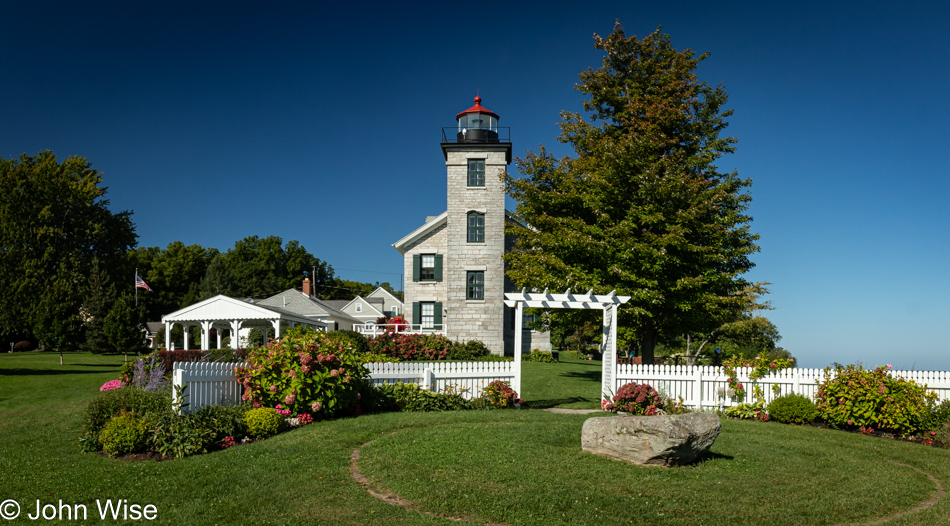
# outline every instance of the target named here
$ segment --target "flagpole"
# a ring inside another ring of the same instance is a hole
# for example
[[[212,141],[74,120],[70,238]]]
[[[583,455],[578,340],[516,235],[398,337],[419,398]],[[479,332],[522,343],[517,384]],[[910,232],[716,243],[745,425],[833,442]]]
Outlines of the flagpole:
[[[135,270],[134,282],[135,294],[135,304],[137,308],[137,289],[138,291],[137,280],[138,277],[137,272],[137,267]]]

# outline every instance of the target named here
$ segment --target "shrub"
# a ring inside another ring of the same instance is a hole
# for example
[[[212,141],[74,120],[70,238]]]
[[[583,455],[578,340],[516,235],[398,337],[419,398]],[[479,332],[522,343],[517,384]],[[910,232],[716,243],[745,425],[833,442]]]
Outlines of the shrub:
[[[518,394],[510,387],[509,383],[501,380],[495,380],[483,389],[480,398],[481,403],[480,406],[488,409],[505,408],[510,408],[522,403],[522,399],[518,398]]]
[[[490,351],[482,341],[476,340],[470,340],[464,343],[454,342],[451,346],[448,353],[447,359],[454,360],[472,360],[489,355]]]
[[[816,402],[820,418],[832,425],[852,428],[863,427],[893,431],[903,436],[912,435],[919,431],[930,411],[930,406],[936,401],[936,394],[927,392],[925,387],[901,378],[892,378],[888,373],[890,366],[880,366],[872,370],[866,370],[861,366],[849,365],[845,367],[837,365],[833,375],[830,367],[825,370],[824,378],[817,391]]]
[[[684,400],[681,396],[676,399],[671,398],[667,397],[665,401],[664,406],[664,413],[673,415],[678,414],[685,414],[690,412],[689,408],[684,405]]]
[[[730,418],[759,420],[764,422],[769,420],[769,416],[767,412],[763,401],[758,401],[754,403],[741,403],[725,410],[725,415]]]
[[[767,407],[768,413],[771,419],[779,422],[791,424],[808,424],[814,422],[819,416],[817,407],[813,401],[806,396],[798,394],[789,394],[774,399]]]
[[[200,362],[206,354],[206,351],[196,350],[164,350],[162,351],[157,351],[158,358],[161,360],[162,365],[166,371],[172,371],[175,362]]]
[[[450,390],[441,393],[422,389],[417,384],[401,383],[381,385],[376,387],[381,406],[394,407],[401,411],[414,412],[423,412],[472,409],[472,405],[460,393]]]
[[[244,437],[248,434],[243,415],[251,408],[245,405],[227,406],[211,405],[203,408],[188,416],[194,427],[209,430],[212,434],[211,443],[221,442],[226,437]]]
[[[124,412],[128,412],[147,417],[152,414],[171,413],[170,393],[168,389],[156,391],[147,391],[129,387],[119,389],[104,391],[89,403],[83,414],[83,436],[80,440],[82,448],[87,451],[95,451],[101,449],[102,445],[99,441],[99,435],[104,426],[115,416]]]
[[[921,431],[936,431],[942,427],[946,423],[950,422],[950,400],[946,400],[938,404],[935,402],[931,403],[928,411],[920,427]]]
[[[273,408],[255,408],[248,411],[244,414],[244,422],[250,435],[259,438],[266,438],[277,433],[284,418]]]
[[[110,419],[102,429],[99,435],[99,440],[105,452],[113,456],[117,456],[144,451],[147,447],[148,427],[145,420],[134,413],[123,413]]]
[[[148,419],[149,426],[152,427],[151,445],[159,454],[181,458],[192,455],[207,452],[207,447],[214,443],[215,435],[213,430],[202,427],[200,422],[188,416],[182,416],[172,413],[156,415]]]
[[[274,407],[279,404],[295,413],[313,412],[315,417],[334,415],[345,410],[359,411],[360,383],[368,374],[359,355],[348,344],[340,341],[334,342],[327,334],[308,327],[290,328],[281,340],[272,342],[265,348],[255,349],[249,352],[247,367],[236,368],[236,375],[244,388],[243,399],[256,407]]]
[[[447,357],[452,344],[451,340],[439,334],[415,334],[393,333],[388,332],[368,340],[368,348],[370,353],[382,354],[394,357],[402,361],[437,360],[443,360]]]
[[[361,363],[392,363],[399,362],[399,359],[388,355],[380,354],[369,353],[365,353],[360,355]]]
[[[547,363],[558,363],[558,361],[553,355],[553,353],[546,351],[542,351],[538,349],[534,349],[528,354],[522,354],[522,360],[525,361]]]
[[[950,449],[950,422],[944,422],[941,426],[934,434],[933,443],[939,447]]]
[[[613,402],[605,404],[603,409],[607,411],[611,411],[615,412],[620,411],[635,415],[656,415],[665,406],[661,395],[654,388],[647,384],[639,384],[632,382],[621,386],[616,395],[612,398]]]
[[[326,334],[334,344],[343,344],[348,347],[352,348],[356,352],[362,354],[368,352],[368,345],[367,338],[362,334],[358,332],[350,330],[346,330],[342,331],[333,331]]]

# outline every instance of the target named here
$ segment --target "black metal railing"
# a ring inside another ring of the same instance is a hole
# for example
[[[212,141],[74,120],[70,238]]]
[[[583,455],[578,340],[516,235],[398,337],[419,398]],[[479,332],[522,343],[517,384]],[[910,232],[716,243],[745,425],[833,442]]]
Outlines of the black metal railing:
[[[442,130],[442,144],[456,143],[460,144],[499,143],[510,143],[510,127],[497,127],[493,130],[485,129],[471,129],[459,130],[458,127],[444,127]]]

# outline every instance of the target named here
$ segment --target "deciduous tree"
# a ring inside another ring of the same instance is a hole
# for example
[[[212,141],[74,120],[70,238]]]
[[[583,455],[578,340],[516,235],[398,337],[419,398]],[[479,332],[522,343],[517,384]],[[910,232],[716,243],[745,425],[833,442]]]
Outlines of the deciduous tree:
[[[14,159],[0,159],[0,333],[9,336],[35,336],[43,346],[62,350],[76,348],[82,343],[80,309],[83,303],[84,285],[94,258],[108,275],[116,275],[125,267],[127,251],[136,244],[136,235],[129,211],[115,212],[110,210],[102,175],[83,157],[69,157],[60,162],[52,152],[46,151],[34,156],[24,154]]]
[[[721,172],[714,163],[723,155],[734,151],[735,138],[720,136],[732,111],[723,108],[728,96],[721,86],[713,87],[697,79],[696,68],[708,55],[675,49],[660,28],[642,39],[626,36],[619,22],[607,38],[595,35],[595,48],[605,52],[602,67],[582,72],[576,89],[587,95],[583,106],[588,115],[562,111],[559,140],[572,146],[575,156],[556,159],[543,148],[515,161],[522,178],[504,175],[508,194],[518,202],[517,213],[531,228],[510,223],[508,232],[519,236],[515,250],[505,256],[511,279],[521,287],[607,291],[632,297],[620,311],[621,324],[635,329],[637,346],[645,361],[652,361],[654,348],[661,335],[708,332],[723,324],[720,312],[749,284],[742,275],[753,266],[749,256],[758,250],[747,213],[751,181],[731,172]]]

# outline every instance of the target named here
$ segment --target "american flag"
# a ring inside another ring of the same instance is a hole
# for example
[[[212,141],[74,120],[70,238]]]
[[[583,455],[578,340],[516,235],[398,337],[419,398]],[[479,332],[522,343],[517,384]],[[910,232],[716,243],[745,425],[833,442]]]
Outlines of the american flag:
[[[142,288],[148,291],[151,291],[150,287],[149,287],[143,279],[137,274],[136,273],[135,280],[135,287],[138,288]]]

